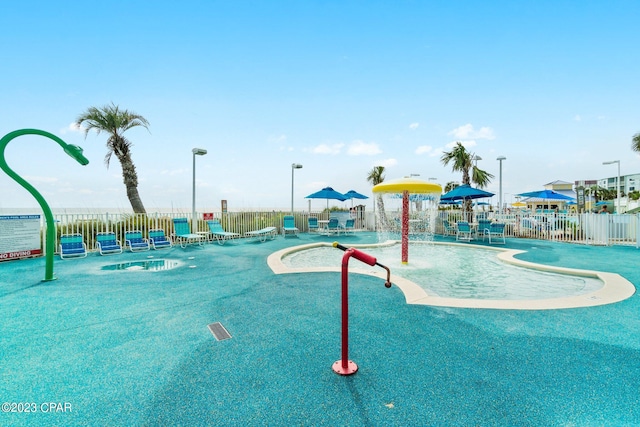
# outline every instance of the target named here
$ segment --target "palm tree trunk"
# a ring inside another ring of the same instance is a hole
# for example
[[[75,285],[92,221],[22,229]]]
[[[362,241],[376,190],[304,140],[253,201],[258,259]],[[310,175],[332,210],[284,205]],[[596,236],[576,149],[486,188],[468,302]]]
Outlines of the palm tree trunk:
[[[131,204],[134,213],[146,213],[146,211],[139,195],[137,187],[138,181],[135,167],[128,152],[118,157],[122,168],[123,179],[127,192],[127,196]]]

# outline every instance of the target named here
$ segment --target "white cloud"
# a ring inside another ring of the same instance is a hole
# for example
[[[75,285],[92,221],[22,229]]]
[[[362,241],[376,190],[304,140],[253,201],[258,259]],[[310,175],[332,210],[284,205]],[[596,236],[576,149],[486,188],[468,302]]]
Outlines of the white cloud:
[[[381,160],[374,162],[372,166],[383,166],[386,168],[392,167],[397,165],[398,163],[397,159],[393,158],[392,158]]]
[[[447,134],[460,139],[486,139],[491,140],[495,139],[494,131],[489,127],[482,127],[478,130],[474,129],[473,125],[467,124],[454,129]]]
[[[433,148],[431,146],[427,145],[423,145],[416,148],[415,153],[416,154],[420,155],[425,154],[432,152]]]
[[[287,135],[283,134],[279,134],[281,135],[274,135],[270,136],[269,135],[268,142],[273,142],[282,143],[286,141],[287,139]]]
[[[53,177],[39,176],[25,176],[24,179],[30,183],[34,183],[49,184],[58,182],[58,178]]]
[[[580,115],[575,115],[574,117],[574,121],[580,122],[582,120]]]
[[[413,130],[417,129],[419,127],[419,123],[417,122],[413,123],[412,122],[409,126],[410,129]]]
[[[382,153],[382,152],[376,143],[366,143],[360,140],[356,140],[349,144],[347,151],[347,154],[352,155],[374,155]]]
[[[74,122],[71,122],[66,128],[62,128],[60,131],[61,134],[74,133],[78,133],[83,132],[83,129]]]
[[[317,154],[328,154],[335,155],[340,153],[342,148],[344,147],[344,143],[338,143],[334,144],[321,144],[317,146],[312,149],[312,153]]]
[[[448,143],[445,147],[450,150],[451,149],[459,142],[466,148],[468,148],[475,147],[477,144],[475,140],[467,140],[463,141],[453,141]]]

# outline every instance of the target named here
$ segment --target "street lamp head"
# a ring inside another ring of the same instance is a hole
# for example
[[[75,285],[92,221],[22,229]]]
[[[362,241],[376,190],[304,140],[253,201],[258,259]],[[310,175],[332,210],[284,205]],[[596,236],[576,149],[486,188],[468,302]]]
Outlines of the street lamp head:
[[[601,163],[604,165],[606,165],[618,163],[621,161],[619,160],[616,160],[612,161],[608,161]]]
[[[303,165],[302,164],[294,163],[291,165],[292,169],[299,169],[303,168]]]
[[[500,161],[505,160],[506,160],[506,157],[504,156],[499,156],[496,160]]]
[[[207,154],[207,150],[199,148],[193,148],[192,151],[193,154],[196,155],[203,155]]]

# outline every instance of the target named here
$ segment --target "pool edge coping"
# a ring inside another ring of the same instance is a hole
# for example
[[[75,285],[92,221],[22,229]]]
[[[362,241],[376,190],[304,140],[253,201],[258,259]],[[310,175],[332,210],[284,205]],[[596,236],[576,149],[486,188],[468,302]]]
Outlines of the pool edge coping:
[[[527,252],[522,250],[483,246],[465,243],[433,242],[411,242],[438,245],[473,247],[478,249],[491,250],[499,252],[497,256],[503,262],[526,268],[555,273],[597,278],[603,282],[603,287],[593,292],[576,296],[534,300],[490,300],[451,298],[430,296],[419,286],[410,280],[391,274],[391,281],[403,292],[407,304],[460,308],[478,308],[487,309],[540,310],[576,308],[591,307],[610,304],[622,301],[634,295],[636,290],[633,284],[617,273],[552,266],[525,261],[517,259],[515,255]],[[332,243],[324,242],[319,242],[289,247],[274,252],[267,257],[267,264],[275,274],[330,272],[341,272],[341,266],[331,267],[299,268],[293,268],[286,266],[281,259],[287,254],[317,247],[331,247]],[[349,270],[353,273],[370,275],[386,280],[385,271],[368,271],[362,268],[356,267]],[[388,246],[398,244],[397,240],[389,240],[383,243],[361,244],[348,245],[349,247],[360,248]]]

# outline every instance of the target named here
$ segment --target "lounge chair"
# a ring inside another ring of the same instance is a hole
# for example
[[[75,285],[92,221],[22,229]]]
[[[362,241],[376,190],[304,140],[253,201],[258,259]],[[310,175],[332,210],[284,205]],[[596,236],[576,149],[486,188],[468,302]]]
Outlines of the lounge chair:
[[[119,240],[118,241],[114,232],[100,232],[96,234],[96,249],[99,251],[100,255],[114,254],[118,253],[122,253],[123,250]]]
[[[202,246],[205,236],[199,234],[191,233],[190,227],[187,218],[174,218],[173,220],[175,232],[176,242],[179,243],[182,248],[185,248],[189,243],[197,243]]]
[[[486,233],[488,235],[489,243],[490,245],[492,242],[492,236],[494,236],[494,240],[497,237],[502,239],[501,243],[505,244],[506,243],[504,230],[505,228],[505,224],[503,223],[491,223],[489,228]],[[495,243],[499,243],[501,242],[497,242]]]
[[[452,236],[457,234],[457,231],[455,226],[451,225],[451,223],[447,220],[443,220],[443,236]]]
[[[465,241],[469,242],[471,240],[472,236],[471,237],[472,232],[471,227],[469,223],[465,221],[458,221],[457,224],[456,241]]]
[[[211,220],[207,222],[210,232],[220,245],[222,245],[229,239],[236,238],[241,235],[237,233],[229,232],[225,231],[218,220]]]
[[[284,237],[288,232],[293,234],[296,235],[298,234],[299,230],[295,225],[295,221],[294,216],[288,215],[287,215],[283,217],[283,222],[282,233]]]
[[[325,234],[328,235],[335,234],[339,235],[340,231],[340,225],[338,219],[334,217],[335,218],[330,218],[326,226],[325,230]]]
[[[128,248],[131,252],[140,251],[147,251],[151,248],[148,240],[142,236],[142,231],[138,230],[125,231],[125,249]]]
[[[82,235],[80,234],[68,234],[60,236],[59,246],[59,250],[60,258],[62,259],[75,257],[76,258],[83,258],[87,256],[87,248]]]
[[[478,239],[481,235],[484,241],[485,238],[488,234],[490,228],[491,222],[491,220],[483,219],[478,219],[478,223],[477,231]]]
[[[344,234],[354,234],[355,226],[355,219],[351,218],[350,218],[345,221],[345,225],[340,228],[343,230]]]
[[[261,229],[247,232],[245,232],[245,236],[252,238],[258,239],[262,242],[266,241],[269,237],[272,241],[276,237],[277,233],[277,227],[266,227]]]
[[[166,237],[163,229],[153,229],[148,231],[150,243],[154,250],[165,248],[172,248],[172,240]]]
[[[308,228],[309,232],[317,232],[319,231],[318,218],[316,217],[308,217]]]

